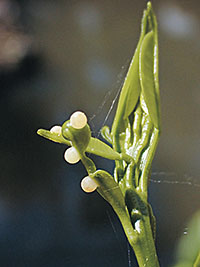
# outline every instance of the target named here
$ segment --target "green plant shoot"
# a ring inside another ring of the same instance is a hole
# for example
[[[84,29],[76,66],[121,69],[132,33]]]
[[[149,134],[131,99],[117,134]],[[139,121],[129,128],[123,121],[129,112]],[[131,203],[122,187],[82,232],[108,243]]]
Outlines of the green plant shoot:
[[[85,167],[89,177],[82,182],[82,186],[85,191],[90,192],[96,190],[113,208],[120,220],[127,238],[135,253],[139,266],[155,267],[159,266],[155,245],[155,232],[156,224],[152,209],[148,201],[148,185],[152,162],[154,156],[160,133],[160,108],[159,91],[158,68],[158,48],[157,25],[156,19],[149,1],[144,12],[141,25],[141,35],[122,88],[116,112],[111,130],[105,125],[101,130],[102,137],[112,146],[110,146],[96,138],[91,137],[91,131],[84,113],[80,112],[76,112],[60,127],[53,127],[50,131],[41,129],[38,130],[38,134],[52,141],[64,144],[71,147],[65,153],[65,159],[71,163],[75,163],[81,160]],[[113,176],[104,170],[97,170],[94,162],[88,157],[87,153],[91,153],[115,161],[115,168]]]

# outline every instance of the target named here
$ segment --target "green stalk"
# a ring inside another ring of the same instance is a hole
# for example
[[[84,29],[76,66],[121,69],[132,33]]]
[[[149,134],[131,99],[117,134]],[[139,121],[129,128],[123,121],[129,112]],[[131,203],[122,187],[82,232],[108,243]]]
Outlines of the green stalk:
[[[147,216],[141,223],[141,228],[143,232],[139,237],[137,243],[132,245],[133,244],[131,244],[135,253],[139,266],[154,267],[159,267],[159,264],[156,251],[154,240],[152,234],[150,222],[149,218]]]
[[[139,266],[155,267],[159,267],[159,262],[157,256],[154,238],[152,228],[151,222],[152,223],[150,219],[152,215],[148,208],[148,203],[146,200],[147,196],[145,192],[144,193],[129,189],[126,192],[126,204],[131,215],[131,220],[132,226],[134,231],[133,231],[137,238],[133,238],[128,235],[132,234],[126,231],[127,224],[124,224],[123,218],[120,218],[120,222],[121,221],[128,239],[135,253]],[[134,242],[130,241],[134,240]]]
[[[199,267],[200,265],[200,250],[194,264],[194,267]]]

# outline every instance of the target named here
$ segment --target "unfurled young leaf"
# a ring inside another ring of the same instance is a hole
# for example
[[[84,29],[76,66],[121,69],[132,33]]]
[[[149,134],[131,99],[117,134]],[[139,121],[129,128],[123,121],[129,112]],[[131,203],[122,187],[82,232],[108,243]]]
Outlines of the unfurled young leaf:
[[[57,133],[52,133],[48,130],[43,129],[39,129],[37,132],[37,134],[41,136],[54,142],[62,144],[66,144],[67,146],[71,146],[71,142],[65,138],[61,135],[55,134]]]
[[[112,207],[118,216],[123,226],[125,232],[129,240],[130,244],[133,244],[137,238],[137,234],[134,230],[133,226],[132,226],[129,213],[125,204],[125,200],[121,190],[118,184],[118,183],[115,182],[113,177],[107,172],[102,170],[96,170],[91,177],[98,185],[97,191]]]
[[[103,142],[96,138],[91,137],[88,145],[86,149],[86,152],[102,157],[112,160],[121,160],[123,156],[114,150],[109,146]],[[37,131],[38,135],[39,135],[54,142],[67,145],[67,146],[71,146],[72,144],[73,143],[69,140],[68,140],[61,135],[59,135],[55,133],[51,133],[49,130],[40,129]]]
[[[114,150],[109,146],[103,142],[96,138],[91,138],[88,146],[86,150],[86,152],[94,154],[98,156],[100,156],[108,159],[115,160],[121,160],[122,158],[120,154]]]
[[[131,129],[133,126],[135,118],[134,113],[137,108],[141,107],[144,112],[149,115],[154,126],[156,128],[160,130],[160,103],[159,96],[158,73],[158,49],[157,26],[156,20],[150,3],[148,3],[147,10],[144,11],[141,28],[141,35],[134,55],[124,82],[120,96],[116,114],[114,120],[111,133],[112,136],[114,149],[120,152],[124,151],[125,142],[122,135],[127,134],[132,135]]]
[[[156,93],[154,78],[154,32],[152,31],[145,35],[145,36],[142,43],[140,53],[139,68],[142,93],[144,97],[144,100],[148,109],[149,114],[152,121],[154,125],[158,130],[159,128],[159,121],[160,117],[159,112],[159,101],[158,97]]]
[[[108,126],[104,126],[100,131],[102,136],[108,143],[112,144],[112,138],[110,132],[110,130]]]

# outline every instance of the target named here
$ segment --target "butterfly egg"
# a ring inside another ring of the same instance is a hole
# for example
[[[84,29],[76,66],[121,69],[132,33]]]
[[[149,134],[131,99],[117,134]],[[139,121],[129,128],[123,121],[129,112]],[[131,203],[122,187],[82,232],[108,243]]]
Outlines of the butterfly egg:
[[[64,154],[64,159],[69,163],[73,164],[77,163],[80,159],[80,157],[78,151],[73,147],[71,147],[67,149]]]
[[[56,134],[61,135],[62,129],[62,127],[57,125],[53,126],[50,130],[51,133],[55,133]]]
[[[82,179],[81,183],[81,187],[83,190],[84,191],[88,193],[92,192],[96,190],[97,186],[96,182],[91,178],[92,177],[87,176],[86,177]]]
[[[82,129],[87,123],[87,119],[86,115],[82,112],[81,111],[77,111],[73,113],[70,118],[70,123],[73,128],[78,129]]]

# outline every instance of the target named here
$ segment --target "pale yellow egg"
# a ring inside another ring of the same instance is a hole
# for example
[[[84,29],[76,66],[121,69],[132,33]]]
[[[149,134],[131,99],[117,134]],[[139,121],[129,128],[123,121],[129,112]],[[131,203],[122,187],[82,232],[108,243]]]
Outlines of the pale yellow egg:
[[[61,135],[62,131],[62,127],[57,125],[53,126],[50,130],[51,133],[55,133],[56,134]]]
[[[64,158],[68,163],[73,164],[77,163],[80,159],[80,157],[78,151],[73,147],[71,147],[67,149],[64,154]]]
[[[81,111],[77,111],[73,113],[70,118],[70,123],[73,128],[78,129],[82,129],[87,123],[87,119],[86,115],[82,112]]]
[[[83,190],[84,191],[88,193],[92,192],[96,190],[97,186],[96,182],[91,178],[92,177],[87,176],[86,177],[82,179],[81,183],[81,187]]]

